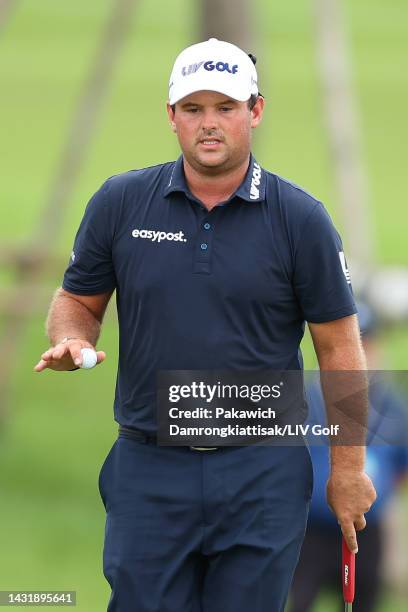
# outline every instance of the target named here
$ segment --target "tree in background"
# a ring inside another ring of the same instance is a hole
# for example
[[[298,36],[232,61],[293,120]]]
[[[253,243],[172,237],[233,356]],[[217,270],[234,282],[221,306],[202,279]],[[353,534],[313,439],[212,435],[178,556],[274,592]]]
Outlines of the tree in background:
[[[251,12],[248,0],[201,0],[200,5],[200,17],[201,39],[206,40],[213,37],[233,43],[245,50],[251,51]]]

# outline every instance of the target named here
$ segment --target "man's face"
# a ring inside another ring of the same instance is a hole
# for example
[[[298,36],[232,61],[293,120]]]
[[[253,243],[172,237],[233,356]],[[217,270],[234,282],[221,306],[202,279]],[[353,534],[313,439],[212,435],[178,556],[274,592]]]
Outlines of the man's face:
[[[252,131],[261,121],[264,103],[263,98],[259,98],[254,108],[250,111],[247,102],[239,102],[217,92],[205,91],[200,91],[185,97],[177,103],[175,113],[167,103],[168,113],[172,129],[176,133],[186,161],[198,172],[212,175],[236,168],[247,159],[250,151]]]

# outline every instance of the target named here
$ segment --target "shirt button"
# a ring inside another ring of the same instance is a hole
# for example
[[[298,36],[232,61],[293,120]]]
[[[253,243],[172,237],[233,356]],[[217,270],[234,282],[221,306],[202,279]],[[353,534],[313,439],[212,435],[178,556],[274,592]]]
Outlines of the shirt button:
[[[205,230],[209,230],[211,227],[210,223],[205,223],[203,227],[204,227]]]
[[[208,246],[206,243],[202,243],[201,246],[201,250],[207,250]]]

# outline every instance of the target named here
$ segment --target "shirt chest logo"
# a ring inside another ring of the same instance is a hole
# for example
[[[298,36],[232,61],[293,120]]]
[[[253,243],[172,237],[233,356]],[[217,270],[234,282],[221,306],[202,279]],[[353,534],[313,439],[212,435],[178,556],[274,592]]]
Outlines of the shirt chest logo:
[[[140,229],[137,228],[132,230],[132,237],[135,238],[147,239],[148,241],[159,243],[164,240],[178,242],[187,242],[187,238],[184,238],[184,234],[182,231],[174,232],[168,232],[152,230]]]

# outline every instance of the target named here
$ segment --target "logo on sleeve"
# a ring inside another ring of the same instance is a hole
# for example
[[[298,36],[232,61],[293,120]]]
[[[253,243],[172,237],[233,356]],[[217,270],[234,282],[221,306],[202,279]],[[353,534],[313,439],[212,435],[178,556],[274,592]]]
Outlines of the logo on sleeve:
[[[260,193],[258,188],[261,182],[262,171],[260,166],[255,161],[253,167],[253,172],[250,191],[250,199],[259,199]]]
[[[345,252],[341,251],[340,250],[339,255],[341,266],[347,282],[349,284],[351,284],[351,276],[349,271],[347,265],[344,253]]]
[[[140,238],[150,240],[151,242],[155,242],[159,243],[164,240],[177,242],[179,241],[183,242],[187,242],[187,238],[184,238],[184,232],[180,231],[176,233],[152,230],[138,229],[134,229],[132,232],[132,236],[135,238]]]
[[[70,258],[73,263],[75,260],[75,254],[74,250],[72,250]]]

